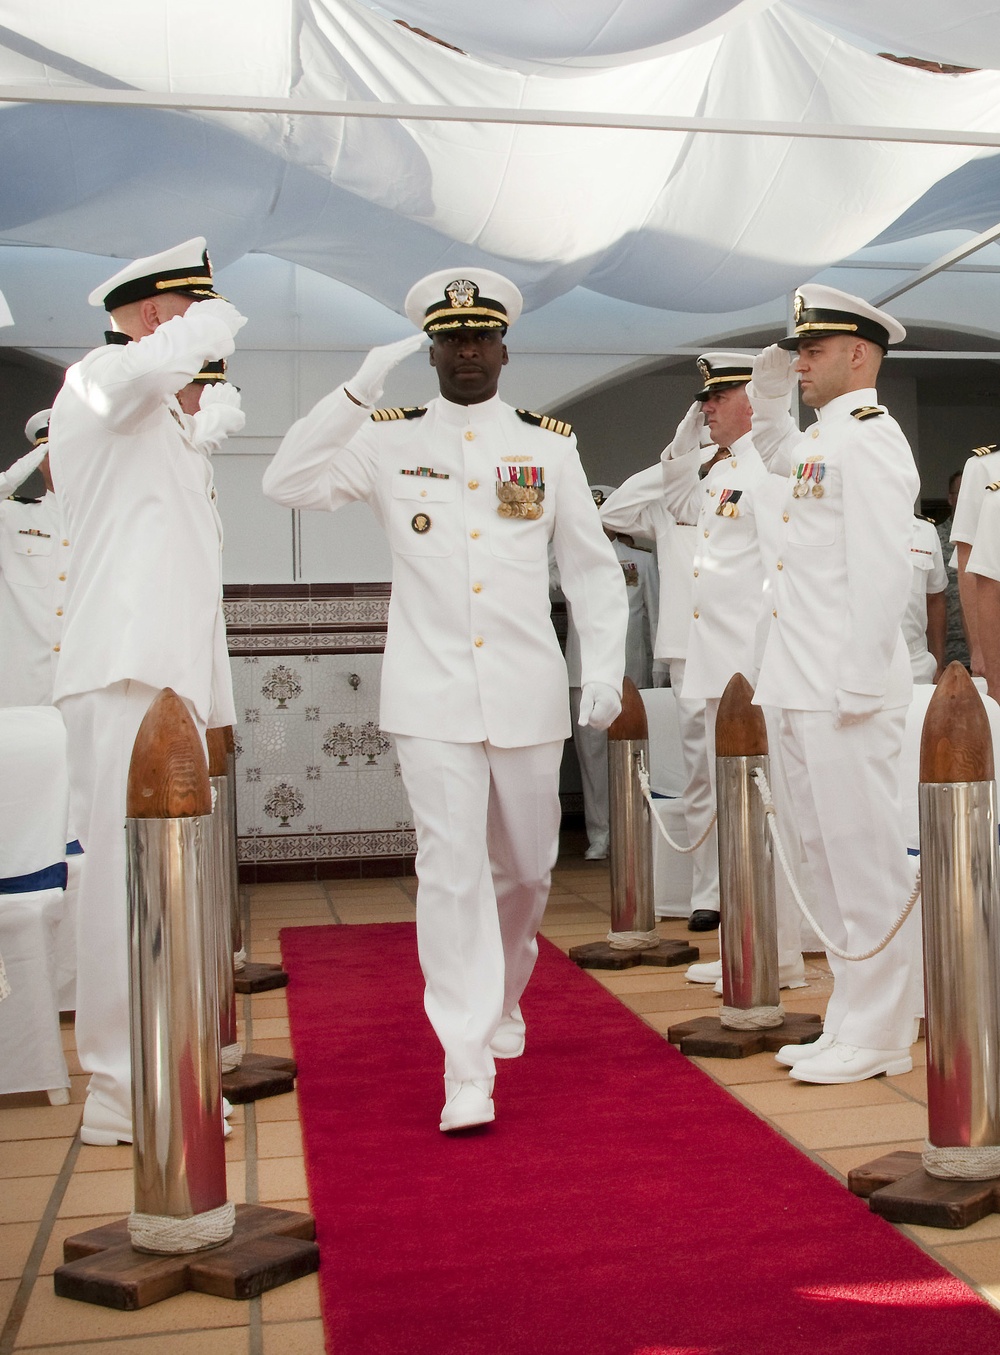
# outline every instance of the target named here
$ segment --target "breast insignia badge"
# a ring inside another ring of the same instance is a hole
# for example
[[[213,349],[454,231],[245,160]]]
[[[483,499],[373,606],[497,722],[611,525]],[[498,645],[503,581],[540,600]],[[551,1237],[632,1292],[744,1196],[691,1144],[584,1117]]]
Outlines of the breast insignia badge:
[[[414,532],[418,534],[424,534],[432,527],[431,519],[426,513],[420,512],[415,514],[411,521],[411,527]]]

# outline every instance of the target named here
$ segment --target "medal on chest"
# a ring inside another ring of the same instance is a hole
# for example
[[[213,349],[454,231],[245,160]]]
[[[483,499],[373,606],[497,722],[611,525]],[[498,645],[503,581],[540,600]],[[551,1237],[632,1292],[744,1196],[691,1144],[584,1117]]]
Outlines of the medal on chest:
[[[535,520],[543,516],[544,484],[544,468],[535,464],[497,466],[496,490],[499,501],[497,512],[502,518]]]
[[[825,477],[825,463],[821,461],[807,461],[796,465],[794,473],[795,480],[792,489],[793,498],[804,498],[810,495],[816,498],[823,497],[825,490],[822,482]]]
[[[740,516],[739,501],[742,495],[743,490],[721,489],[719,497],[719,503],[716,509],[716,515],[732,518]]]

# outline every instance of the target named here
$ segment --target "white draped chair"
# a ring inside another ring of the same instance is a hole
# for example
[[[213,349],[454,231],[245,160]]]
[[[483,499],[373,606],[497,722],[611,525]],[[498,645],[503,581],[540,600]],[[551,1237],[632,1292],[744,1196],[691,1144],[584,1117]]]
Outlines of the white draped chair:
[[[688,841],[682,798],[686,779],[675,695],[670,687],[640,690],[646,713],[648,726],[650,788],[655,798],[657,811],[671,837],[681,846],[686,846]],[[654,912],[657,917],[689,917],[691,903],[692,865],[690,856],[677,853],[664,840],[655,824],[651,823],[654,896]]]
[[[65,729],[59,712],[51,706],[0,708],[0,949],[11,994],[0,1003],[0,1093],[46,1091],[54,1105],[69,1100],[69,1078],[61,1041],[59,1022],[59,933],[66,911],[68,788]],[[73,962],[64,936],[64,968]]]

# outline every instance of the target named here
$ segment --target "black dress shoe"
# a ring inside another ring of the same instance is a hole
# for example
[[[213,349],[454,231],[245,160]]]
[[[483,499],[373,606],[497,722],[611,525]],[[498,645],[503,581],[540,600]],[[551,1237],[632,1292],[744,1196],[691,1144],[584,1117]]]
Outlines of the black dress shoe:
[[[700,909],[694,911],[691,915],[686,928],[692,932],[705,932],[718,928],[720,921],[720,912],[715,910]]]

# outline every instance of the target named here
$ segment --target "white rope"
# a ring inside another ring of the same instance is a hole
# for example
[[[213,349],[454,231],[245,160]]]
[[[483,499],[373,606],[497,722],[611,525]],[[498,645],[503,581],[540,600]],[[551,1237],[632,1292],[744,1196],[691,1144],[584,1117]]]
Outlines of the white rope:
[[[235,952],[233,957],[234,969],[235,972],[240,972],[245,968],[247,955],[245,947],[241,947],[239,951]]]
[[[922,1154],[922,1165],[927,1174],[940,1179],[955,1180],[985,1181],[1000,1178],[1000,1146],[962,1147],[936,1147],[926,1141]]]
[[[221,1048],[221,1069],[223,1073],[230,1072],[240,1067],[243,1055],[243,1047],[241,1043],[235,1042]]]
[[[723,1005],[720,1011],[721,1024],[725,1028],[736,1030],[753,1030],[774,1028],[782,1024],[786,1015],[780,1002],[777,1006],[762,1006],[745,1009],[736,1008]]]
[[[672,839],[663,823],[650,790],[649,775],[645,765],[644,754],[640,751],[637,757],[637,770],[640,787],[654,821],[661,835],[670,847],[679,854],[689,854],[698,849],[707,839],[717,820],[717,813],[713,812],[712,818],[700,838],[692,845],[685,847],[680,845]]]
[[[7,976],[2,954],[0,954],[0,1002],[11,996],[12,991]]]
[[[235,1226],[235,1205],[228,1202],[218,1208],[184,1218],[132,1212],[127,1221],[131,1242],[134,1249],[145,1252],[172,1254],[183,1254],[221,1245],[232,1237]]]
[[[659,934],[655,930],[649,931],[635,931],[621,932],[609,931],[606,938],[612,949],[624,951],[655,948],[660,942]]]
[[[752,772],[752,777],[762,798],[772,841],[791,892],[800,910],[815,932],[824,948],[845,961],[858,962],[871,958],[885,949],[897,933],[912,911],[921,892],[921,875],[918,867],[915,885],[902,911],[884,938],[870,949],[860,954],[851,954],[836,946],[824,933],[811,913],[802,897],[792,873],[778,829],[776,812],[767,779],[760,767]]]

